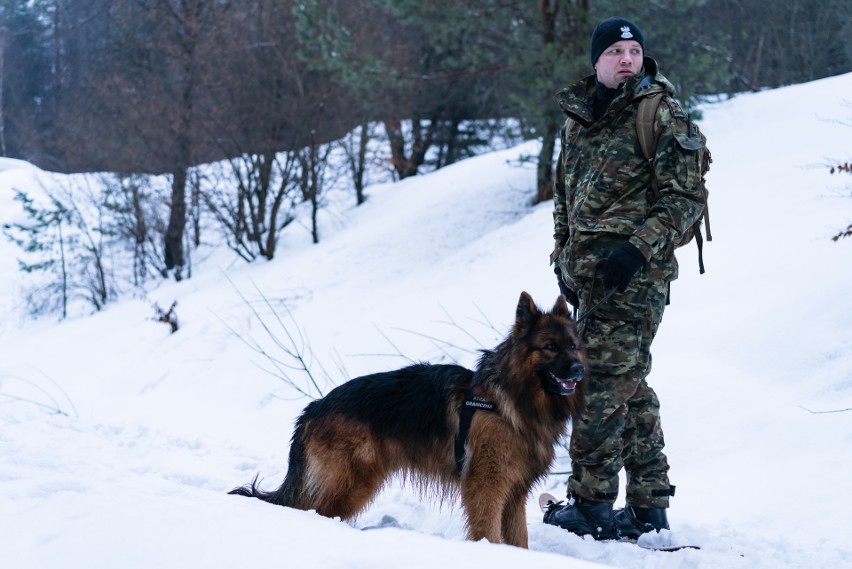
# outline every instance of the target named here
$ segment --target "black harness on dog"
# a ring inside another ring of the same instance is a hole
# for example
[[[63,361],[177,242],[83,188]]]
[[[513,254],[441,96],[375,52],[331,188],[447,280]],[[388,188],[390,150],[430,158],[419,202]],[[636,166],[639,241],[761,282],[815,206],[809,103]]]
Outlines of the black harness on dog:
[[[495,405],[479,398],[472,394],[472,390],[468,390],[460,410],[459,431],[455,441],[455,461],[460,472],[462,471],[466,456],[465,447],[474,413],[478,410],[496,411]]]

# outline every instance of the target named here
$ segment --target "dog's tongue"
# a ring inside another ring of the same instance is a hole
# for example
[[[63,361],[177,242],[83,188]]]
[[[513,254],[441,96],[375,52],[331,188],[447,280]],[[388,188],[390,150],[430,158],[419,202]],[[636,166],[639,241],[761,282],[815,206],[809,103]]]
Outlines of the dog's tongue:
[[[573,395],[576,389],[577,379],[566,378],[562,378],[551,372],[550,376],[553,380],[559,387],[560,394],[565,395]]]
[[[560,393],[563,395],[571,395],[575,393],[576,387],[576,381],[569,380],[563,379],[559,379],[558,381],[560,388]]]

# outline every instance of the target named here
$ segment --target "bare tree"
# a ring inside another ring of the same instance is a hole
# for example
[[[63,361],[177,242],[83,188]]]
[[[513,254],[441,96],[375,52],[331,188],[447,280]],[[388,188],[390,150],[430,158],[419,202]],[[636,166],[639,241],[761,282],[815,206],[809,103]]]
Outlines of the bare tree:
[[[310,204],[311,220],[311,231],[313,243],[319,243],[318,213],[322,204],[321,200],[327,185],[326,175],[328,164],[328,157],[332,149],[332,145],[323,145],[313,142],[297,154],[301,172],[300,183],[303,199]]]
[[[107,0],[93,0],[91,7],[85,8],[81,0],[72,0],[68,3],[77,10],[100,10],[95,13],[71,13],[64,19],[74,21],[65,25],[67,37],[59,55],[73,70],[64,84],[63,129],[61,140],[71,161],[83,167],[95,167],[123,174],[168,173],[171,184],[165,228],[161,234],[162,261],[161,274],[180,280],[188,276],[188,245],[199,242],[199,227],[192,227],[195,235],[191,237],[188,225],[193,205],[200,203],[200,197],[192,195],[192,168],[198,163],[221,156],[210,141],[211,125],[221,121],[220,109],[211,104],[209,95],[217,78],[213,47],[226,29],[230,2],[208,2],[204,0],[142,0],[126,3],[112,3]],[[77,52],[86,50],[81,64],[64,54]]]
[[[435,118],[424,120],[417,115],[409,121],[411,141],[410,148],[407,148],[406,139],[401,120],[397,118],[389,118],[384,121],[385,131],[390,143],[391,163],[400,180],[417,174],[419,168],[424,162],[427,152],[432,145],[439,123]]]
[[[210,188],[202,194],[206,206],[214,215],[224,229],[227,242],[230,248],[246,261],[252,261],[259,256],[270,260],[275,256],[279,233],[295,219],[294,207],[297,201],[299,186],[296,152],[286,152],[278,153],[268,152],[264,154],[249,153],[228,160],[229,170],[220,176],[215,187]],[[233,191],[230,180],[236,180],[237,192]]]
[[[567,2],[556,0],[540,0],[539,5],[540,27],[540,50],[536,58],[536,63],[530,68],[538,70],[537,84],[547,84],[548,78],[556,78],[565,73],[567,63],[572,66],[567,68],[577,75],[576,62],[579,54],[585,52],[579,46],[585,46],[585,39],[580,32],[581,28],[588,20],[589,0],[579,0],[575,2]],[[542,131],[542,145],[538,156],[536,192],[533,202],[537,203],[552,199],[554,186],[553,158],[556,140],[563,117],[557,112],[555,104],[543,106],[541,113]],[[548,89],[542,85],[540,95],[548,94]],[[565,21],[560,24],[560,17]]]
[[[847,162],[830,167],[830,174],[841,173],[852,174],[852,163]],[[852,224],[849,224],[846,229],[840,231],[832,237],[832,240],[836,242],[842,238],[852,237]]]
[[[157,0],[158,11],[171,22],[173,33],[166,37],[163,46],[174,66],[173,78],[176,82],[176,99],[173,106],[175,120],[172,125],[175,151],[171,165],[172,191],[169,220],[164,237],[164,258],[166,270],[172,270],[176,280],[182,280],[183,268],[186,263],[183,245],[187,219],[187,174],[194,160],[192,141],[195,117],[194,108],[197,90],[201,87],[203,71],[200,66],[213,63],[204,59],[204,34],[209,31],[209,23],[214,9],[213,4],[205,0],[183,0],[173,3],[168,0]]]
[[[163,211],[168,190],[148,175],[102,175],[100,179],[104,193],[103,202],[105,211],[108,216],[107,223],[108,230],[118,241],[117,245],[129,251],[132,262],[130,282],[136,287],[140,287],[153,277],[161,274],[164,268],[161,243],[165,227]]]
[[[354,131],[350,132],[342,142],[341,146],[343,148],[356,197],[356,205],[362,205],[366,200],[365,187],[367,168],[367,155],[369,142],[373,137],[370,123],[365,119],[360,126]]]

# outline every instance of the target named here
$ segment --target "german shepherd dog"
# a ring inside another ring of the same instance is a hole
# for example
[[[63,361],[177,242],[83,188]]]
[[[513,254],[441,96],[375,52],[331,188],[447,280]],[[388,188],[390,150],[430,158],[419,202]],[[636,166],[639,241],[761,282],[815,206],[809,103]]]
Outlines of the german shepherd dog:
[[[258,489],[258,480],[229,492],[303,510],[313,510],[327,517],[351,518],[365,510],[392,474],[399,473],[421,490],[445,498],[460,497],[466,517],[467,538],[528,547],[525,504],[532,486],[545,477],[554,457],[554,447],[577,408],[576,397],[588,364],[564,297],[559,296],[551,312],[540,311],[526,291],[520,295],[514,326],[506,339],[493,350],[484,350],[475,371],[455,365],[420,364],[393,371],[368,375],[349,380],[307,406],[297,421],[290,448],[288,471],[281,487],[269,492]]]

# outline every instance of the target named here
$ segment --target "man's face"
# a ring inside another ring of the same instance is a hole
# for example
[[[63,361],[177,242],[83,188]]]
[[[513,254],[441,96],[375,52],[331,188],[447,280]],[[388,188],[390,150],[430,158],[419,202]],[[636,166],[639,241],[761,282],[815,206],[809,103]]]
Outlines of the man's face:
[[[643,61],[643,50],[640,44],[634,40],[621,40],[609,46],[600,56],[595,65],[597,80],[605,86],[614,89],[631,76],[637,74],[641,70]]]

